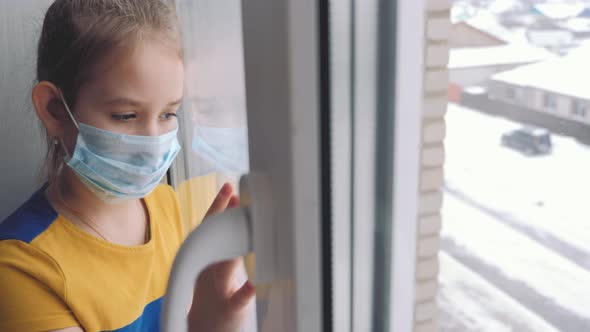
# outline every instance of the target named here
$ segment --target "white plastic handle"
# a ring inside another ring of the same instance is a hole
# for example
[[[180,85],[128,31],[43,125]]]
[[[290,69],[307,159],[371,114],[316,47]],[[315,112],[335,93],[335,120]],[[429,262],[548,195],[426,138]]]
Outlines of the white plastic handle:
[[[164,300],[162,314],[162,332],[185,332],[188,328],[186,311],[192,296],[196,280],[201,271],[211,264],[241,256],[252,250],[252,235],[249,215],[247,207],[241,207],[228,210],[220,214],[208,218],[188,236],[178,252],[174,262],[168,284],[168,288]]]

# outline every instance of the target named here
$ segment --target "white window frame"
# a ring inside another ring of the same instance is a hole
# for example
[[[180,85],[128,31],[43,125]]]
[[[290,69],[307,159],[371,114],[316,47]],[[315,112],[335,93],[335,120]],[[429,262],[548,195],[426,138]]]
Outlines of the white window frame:
[[[250,17],[257,17],[257,24],[244,26],[254,31],[245,32],[247,105],[249,110],[258,109],[255,114],[249,114],[250,162],[252,171],[267,172],[279,188],[273,188],[275,203],[286,215],[273,231],[278,237],[271,239],[277,244],[276,261],[270,272],[295,283],[282,286],[288,290],[291,284],[295,288],[292,317],[296,325],[287,327],[292,331],[320,331],[322,319],[322,294],[319,200],[317,188],[319,181],[318,101],[317,17],[317,3],[312,0],[249,0],[243,9],[249,12]],[[389,268],[391,279],[389,303],[390,331],[413,331],[414,321],[416,253],[419,179],[425,36],[425,0],[397,0],[396,28],[391,37],[395,44],[394,125],[393,181],[390,185],[393,191],[390,263]],[[371,278],[373,271],[372,245],[374,212],[375,193],[373,184],[363,181],[375,175],[374,159],[374,155],[375,139],[370,132],[374,129],[376,104],[378,43],[376,19],[379,13],[378,0],[356,0],[353,8],[362,18],[356,21],[352,33],[356,35],[356,62],[365,65],[354,69],[355,85],[362,95],[355,99],[354,107],[368,113],[355,115],[354,121],[358,129],[349,140],[362,155],[356,155],[355,172],[362,166],[367,168],[355,180],[352,204],[356,205],[352,228],[341,230],[346,234],[354,233],[357,241],[353,255],[370,261],[367,270],[359,270],[363,278]],[[349,331],[366,331],[372,320],[371,305],[373,288],[367,289],[363,283],[356,285],[352,282],[351,294],[342,294],[343,303],[350,303],[350,313],[354,316]],[[282,158],[272,159],[260,150],[269,149],[276,153],[279,143],[290,148],[282,151]],[[276,173],[277,162],[290,171]],[[253,127],[250,123],[274,123],[270,126]],[[339,309],[333,319],[347,316]],[[349,273],[357,273],[359,266],[350,266]],[[256,59],[267,59],[265,66],[260,66]],[[182,171],[183,162],[179,161],[177,171]],[[295,134],[285,128],[299,128]],[[276,138],[273,143],[268,141],[268,137]],[[345,157],[350,151],[340,151]],[[297,158],[303,155],[313,158]],[[289,208],[287,201],[294,202]],[[339,137],[346,136],[346,130]]]
[[[392,28],[391,39],[395,49],[394,64],[395,77],[393,87],[384,87],[377,85],[379,75],[379,52],[383,52],[382,40],[378,40],[379,28],[376,23],[380,17],[380,0],[355,0],[354,7],[356,20],[354,26],[355,48],[353,92],[355,96],[352,140],[354,147],[353,174],[354,180],[352,196],[354,208],[352,232],[354,236],[351,245],[353,249],[352,332],[367,331],[374,327],[374,312],[372,295],[376,286],[372,281],[374,270],[374,238],[376,212],[373,206],[376,200],[374,179],[376,174],[375,155],[376,138],[374,134],[377,124],[376,108],[385,106],[377,104],[376,91],[385,88],[392,88],[394,113],[393,120],[393,159],[390,163],[394,168],[391,186],[393,199],[391,206],[390,252],[389,273],[391,280],[389,287],[389,331],[412,331],[414,325],[416,252],[419,191],[419,176],[421,145],[421,127],[423,100],[423,85],[425,45],[425,0],[399,0],[396,5],[395,16],[396,26]]]
[[[399,0],[397,7],[396,87],[395,114],[395,133],[393,203],[393,224],[391,238],[393,242],[391,272],[393,279],[391,289],[391,320],[390,331],[413,331],[415,302],[417,230],[418,215],[422,112],[424,95],[423,88],[425,45],[425,25],[426,5],[425,0]]]

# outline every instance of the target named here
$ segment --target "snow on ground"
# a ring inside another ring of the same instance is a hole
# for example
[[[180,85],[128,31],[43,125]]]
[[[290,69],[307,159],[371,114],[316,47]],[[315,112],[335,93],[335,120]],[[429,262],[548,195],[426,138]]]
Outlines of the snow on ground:
[[[517,123],[501,118],[483,114],[451,103],[446,117],[447,125],[445,177],[447,186],[460,191],[476,201],[519,222],[551,234],[590,255],[590,211],[587,206],[590,195],[590,147],[584,145],[571,138],[553,134],[552,138],[554,147],[552,154],[546,156],[528,157],[514,150],[501,146],[500,139],[503,133],[519,127]]]
[[[446,193],[442,211],[443,219],[442,238],[451,240],[459,251],[498,271],[506,278],[526,286],[531,291],[554,304],[567,315],[572,314],[584,321],[590,319],[590,308],[587,304],[590,294],[590,269],[575,259],[587,259],[590,255],[590,210],[586,207],[590,193],[590,148],[568,137],[552,134],[554,151],[548,156],[529,157],[499,144],[502,134],[522,126],[517,123],[451,104],[446,117],[447,126],[445,176],[445,186],[451,190]],[[556,329],[540,317],[538,302],[517,302],[519,297],[511,290],[497,288],[494,284],[497,280],[485,271],[472,271],[469,267],[442,253],[441,258],[440,289],[441,331],[528,331],[552,331]],[[568,248],[574,248],[578,255],[569,255],[561,249],[563,243]],[[550,245],[556,241],[544,235],[554,237],[560,245]]]
[[[441,286],[439,293],[438,302],[441,313],[439,317],[439,330],[447,332],[464,332],[468,331],[491,332],[515,331],[522,332],[557,332],[558,330],[508,296],[477,274],[467,268],[450,256],[444,253],[440,253],[441,270],[440,279]]]
[[[556,304],[582,317],[590,318],[590,307],[588,301],[590,294],[590,273],[562,256],[508,226],[499,222],[492,217],[478,209],[468,205],[451,195],[446,195],[442,210],[443,224],[442,236],[452,238],[457,244],[489,265],[498,267],[509,279],[522,281],[538,293],[555,301]]]

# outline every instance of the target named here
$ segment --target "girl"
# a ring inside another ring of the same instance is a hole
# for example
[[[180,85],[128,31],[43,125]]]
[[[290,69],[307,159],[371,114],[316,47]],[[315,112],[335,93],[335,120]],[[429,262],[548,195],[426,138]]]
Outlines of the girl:
[[[38,45],[37,72],[38,81],[32,92],[33,106],[47,133],[46,183],[0,225],[0,331],[159,331],[160,308],[174,255],[188,232],[183,226],[176,196],[171,188],[159,183],[178,152],[176,112],[182,99],[184,74],[181,41],[174,10],[161,0],[56,0],[47,11]],[[255,292],[251,283],[235,284],[234,273],[242,262],[236,260],[217,264],[203,272],[196,284],[193,303],[188,316],[190,331],[238,331],[245,317],[245,311]],[[207,214],[217,213],[239,204],[230,185],[226,183],[217,196]]]

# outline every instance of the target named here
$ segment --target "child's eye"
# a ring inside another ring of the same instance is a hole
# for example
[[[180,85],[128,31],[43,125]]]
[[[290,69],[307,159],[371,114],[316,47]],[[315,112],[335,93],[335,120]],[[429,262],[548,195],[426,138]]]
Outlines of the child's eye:
[[[164,119],[169,120],[177,117],[177,114],[173,112],[167,112],[169,113],[162,114],[161,118],[162,117]]]
[[[116,120],[123,121],[128,121],[134,118],[136,118],[136,115],[134,114],[112,114],[112,118]]]

